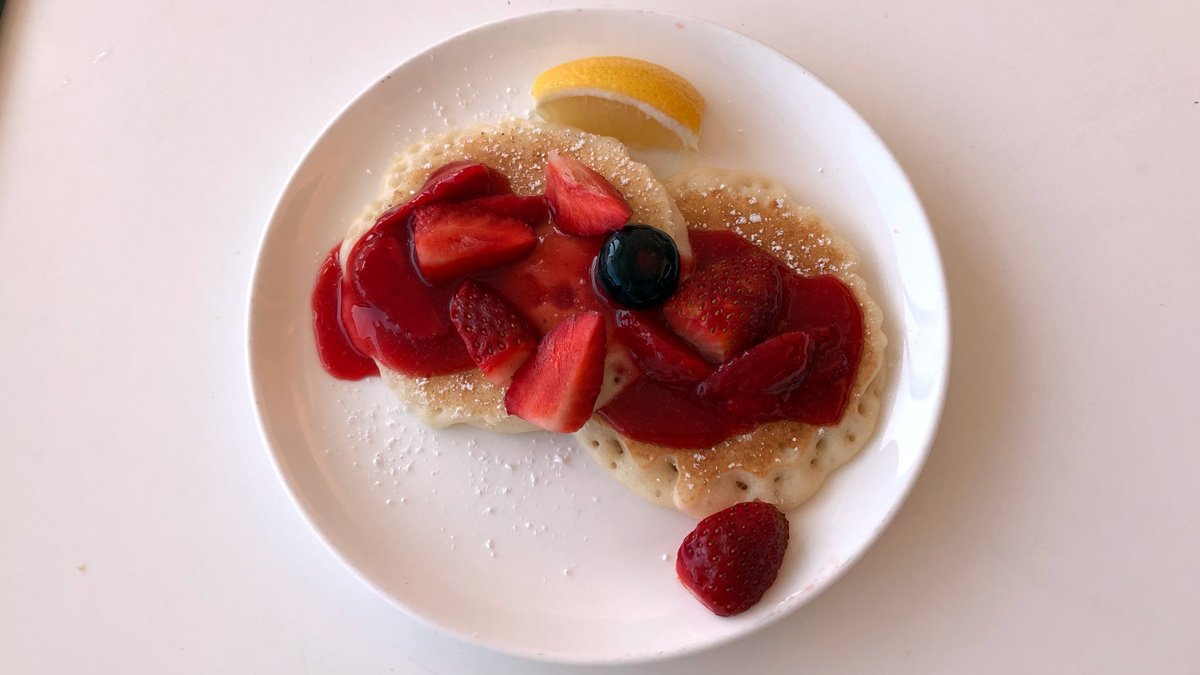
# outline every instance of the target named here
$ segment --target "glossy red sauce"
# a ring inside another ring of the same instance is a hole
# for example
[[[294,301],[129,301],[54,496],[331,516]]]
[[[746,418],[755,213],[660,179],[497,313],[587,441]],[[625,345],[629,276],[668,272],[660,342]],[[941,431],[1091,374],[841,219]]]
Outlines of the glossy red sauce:
[[[413,259],[410,216],[414,208],[429,203],[453,201],[492,195],[511,194],[507,178],[483,165],[469,162],[453,162],[435,171],[415,197],[381,215],[372,228],[357,241],[349,255],[340,288],[335,291],[335,275],[323,266],[313,297],[314,321],[318,347],[323,363],[338,362],[346,349],[340,337],[348,338],[351,347],[362,356],[376,359],[390,369],[416,376],[428,376],[459,371],[475,366],[449,318],[448,303],[458,284],[431,285],[421,278]],[[358,379],[373,374],[360,369],[332,369],[326,366],[331,374],[342,379]],[[333,322],[340,322],[341,331],[332,329]],[[337,319],[329,316],[336,307]]]
[[[341,321],[342,283],[343,274],[338,255],[341,245],[335,245],[321,265],[312,296],[313,319],[318,355],[326,371],[338,379],[357,380],[379,374],[376,362],[355,348]]]
[[[805,331],[814,344],[805,381],[786,395],[711,401],[697,394],[697,386],[712,369],[683,341],[675,338],[659,310],[636,312],[642,331],[668,337],[666,352],[651,353],[630,334],[628,311],[614,306],[592,283],[593,264],[604,237],[573,237],[544,224],[536,228],[540,244],[526,258],[472,277],[495,288],[527,316],[543,334],[567,316],[588,309],[600,310],[608,320],[611,338],[628,348],[643,374],[598,413],[617,430],[632,438],[674,447],[707,447],[768,421],[789,419],[821,425],[837,423],[846,407],[863,346],[863,319],[851,290],[833,276],[802,277],[780,263],[784,291],[776,323],[763,339],[794,331]],[[372,358],[397,371],[416,376],[446,374],[475,367],[449,318],[448,305],[459,281],[434,286],[422,279],[413,257],[409,214],[420,204],[510,193],[506,178],[482,165],[459,162],[438,170],[414,199],[384,214],[351,250],[345,274],[338,264],[337,246],[321,268],[313,294],[314,327],[321,361],[331,374],[342,379],[360,379],[378,372]],[[690,237],[697,270],[753,244],[730,232],[692,231]],[[688,367],[671,367],[682,356]]]
[[[814,342],[808,373],[802,385],[785,395],[734,401],[705,400],[695,392],[702,378],[676,372],[669,383],[649,377],[639,379],[598,412],[615,429],[632,438],[674,447],[705,447],[752,429],[760,423],[788,419],[821,425],[839,422],[846,406],[864,342],[862,314],[850,288],[833,276],[803,277],[780,263],[780,272],[784,281],[781,308],[775,324],[762,340],[792,331],[806,331]],[[698,269],[753,245],[736,234],[721,231],[691,231],[689,235]],[[642,319],[661,322],[661,312],[653,312]],[[670,331],[663,322],[661,330]]]
[[[473,277],[488,284],[516,306],[533,324],[543,334],[572,314],[588,310],[602,311],[611,321],[611,312],[593,287],[591,269],[604,240],[603,236],[581,237],[562,234],[547,223],[535,229],[540,243],[529,255],[513,264],[478,274]]]

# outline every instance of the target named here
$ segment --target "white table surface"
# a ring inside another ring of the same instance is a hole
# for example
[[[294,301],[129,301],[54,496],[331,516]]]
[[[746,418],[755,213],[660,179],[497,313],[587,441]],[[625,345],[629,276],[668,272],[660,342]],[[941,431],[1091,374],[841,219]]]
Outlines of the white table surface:
[[[826,594],[762,632],[713,651],[635,669],[639,672],[1090,672],[1200,673],[1200,442],[1190,427],[1200,402],[1200,270],[1200,5],[1193,0],[982,0],[816,0],[794,3],[663,0],[604,4],[687,12],[745,32],[799,60],[848,99],[888,142],[923,198],[942,248],[952,301],[953,353],[948,405],[930,460],[905,508],[867,556]],[[124,0],[106,3],[9,0],[0,23],[0,392],[0,673],[259,672],[559,672],[571,669],[498,655],[444,636],[396,610],[348,572],[310,530],[278,481],[256,427],[245,372],[245,301],[256,247],[275,199],[305,148],[348,99],[409,55],[474,24],[567,4],[533,0],[440,3]]]

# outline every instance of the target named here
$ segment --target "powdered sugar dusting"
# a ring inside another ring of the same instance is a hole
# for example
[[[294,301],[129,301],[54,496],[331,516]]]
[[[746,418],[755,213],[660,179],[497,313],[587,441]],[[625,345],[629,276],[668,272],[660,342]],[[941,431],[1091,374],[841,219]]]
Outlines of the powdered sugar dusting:
[[[692,211],[685,214],[692,225],[704,228],[712,213],[719,213],[728,228],[771,253],[797,271],[804,275],[837,274],[854,270],[856,256],[849,244],[832,233],[811,209],[793,204],[780,186],[752,174],[707,170],[695,172],[690,178],[674,181],[680,197],[679,203]],[[763,202],[771,205],[764,209]]]
[[[346,474],[342,480],[360,484],[399,529],[392,535],[400,541],[423,527],[427,533],[422,539],[427,547],[431,541],[449,555],[475,560],[477,564],[492,564],[510,551],[549,550],[576,551],[587,542],[587,536],[573,526],[573,520],[593,509],[594,502],[581,503],[566,512],[561,505],[577,503],[576,489],[567,478],[589,465],[577,462],[578,450],[570,436],[540,432],[505,437],[498,443],[491,432],[460,426],[443,429],[430,429],[400,402],[379,399],[382,388],[365,383],[331,383],[347,424],[320,454],[332,472]],[[553,583],[573,582],[578,561],[574,554],[546,555],[543,575]]]

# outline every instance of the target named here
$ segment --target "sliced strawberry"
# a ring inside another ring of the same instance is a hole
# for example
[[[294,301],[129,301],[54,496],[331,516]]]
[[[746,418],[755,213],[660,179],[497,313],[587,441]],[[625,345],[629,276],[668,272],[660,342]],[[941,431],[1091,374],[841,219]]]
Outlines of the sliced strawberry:
[[[742,394],[763,394],[775,397],[795,389],[806,378],[812,346],[809,335],[803,332],[790,332],[771,338],[732,358],[723,364],[697,388],[697,392],[702,396],[732,396]]]
[[[725,361],[733,354],[753,344],[772,323],[779,307],[782,282],[776,262],[766,254],[752,249],[746,249],[700,267],[680,287],[663,307],[664,319],[675,332],[693,345],[709,360],[718,363]]]
[[[692,347],[670,332],[643,318],[640,313],[625,309],[615,311],[615,334],[620,342],[629,348],[641,372],[651,379],[669,383],[693,383],[703,380],[713,373],[713,367],[696,353]]]
[[[533,356],[515,374],[505,397],[506,411],[548,430],[574,433],[591,417],[602,385],[606,352],[606,326],[601,314],[595,311],[588,311],[570,316],[545,335]]]
[[[452,298],[449,307],[449,316],[461,336],[470,356],[489,380],[500,386],[507,385],[515,372],[534,352],[539,337],[533,328],[508,301],[483,284],[467,279]]]
[[[499,195],[512,194],[507,177],[484,164],[461,159],[444,165],[432,173],[411,200],[414,207],[437,202],[454,201],[487,195]]]
[[[536,246],[537,240],[531,228],[523,222],[465,204],[435,204],[415,208],[412,217],[415,259],[423,277],[432,284],[439,284],[462,276],[508,263],[526,254]]]
[[[789,540],[789,526],[786,516],[772,504],[761,502],[743,502],[703,519],[684,540],[678,551],[676,563],[677,576],[701,603],[719,616],[731,616],[745,611],[757,603],[776,580]]]
[[[598,235],[619,229],[629,221],[633,212],[621,194],[602,176],[576,159],[551,151],[547,157],[545,194],[554,225],[564,233],[582,236]]]
[[[522,221],[531,226],[541,225],[549,220],[549,210],[545,199],[542,195],[532,196],[519,196],[511,194],[502,194],[476,198],[465,202],[463,204],[480,207],[485,210]]]
[[[464,160],[449,163],[433,172],[418,191],[408,200],[393,207],[379,216],[373,229],[390,234],[394,233],[395,228],[404,227],[415,207],[447,201],[454,201],[494,194],[505,194],[510,192],[506,177],[483,164]]]

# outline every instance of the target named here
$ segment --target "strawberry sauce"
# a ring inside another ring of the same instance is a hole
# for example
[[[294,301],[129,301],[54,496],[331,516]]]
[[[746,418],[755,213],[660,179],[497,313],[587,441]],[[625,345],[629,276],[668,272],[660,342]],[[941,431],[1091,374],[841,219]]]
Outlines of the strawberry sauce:
[[[769,421],[788,419],[820,425],[838,423],[847,404],[863,346],[863,321],[861,311],[850,289],[834,276],[803,277],[779,262],[784,292],[775,324],[760,341],[797,330],[807,333],[813,342],[807,373],[801,386],[784,395],[729,401],[707,400],[695,391],[707,373],[676,369],[669,378],[642,377],[598,412],[614,429],[632,438],[673,447],[707,447]],[[753,244],[730,232],[693,230],[689,234],[698,270]],[[671,332],[661,321],[661,312],[646,312],[640,318],[644,321],[657,324],[659,330]],[[634,344],[638,342],[630,333],[618,330],[616,339]],[[645,372],[637,347],[631,346],[636,361]],[[671,349],[687,349],[678,342]],[[700,358],[693,354],[690,363]]]
[[[377,359],[388,368],[414,376],[429,376],[465,370],[475,365],[449,317],[449,302],[458,284],[429,285],[420,275],[413,259],[411,216],[414,209],[427,204],[458,201],[478,197],[512,194],[506,177],[479,163],[452,162],[434,172],[414,198],[382,214],[370,230],[358,240],[348,255],[348,273],[339,276],[330,266],[340,272],[336,246],[318,278],[312,300],[318,351],[330,375],[350,381],[378,373],[354,364],[356,356]]]
[[[863,348],[863,317],[851,290],[833,276],[803,277],[778,262],[783,282],[778,314],[760,342],[789,332],[805,332],[812,346],[801,384],[784,394],[716,398],[698,393],[699,385],[716,369],[666,325],[661,309],[634,312],[615,306],[592,281],[594,261],[605,237],[565,235],[536,215],[526,219],[539,239],[534,251],[513,263],[469,276],[491,287],[524,314],[541,336],[569,316],[588,310],[600,311],[608,323],[610,339],[627,348],[643,374],[597,413],[616,430],[635,439],[675,447],[707,447],[768,421],[789,419],[816,424],[836,424],[846,407]],[[449,305],[462,280],[432,284],[423,278],[414,257],[411,216],[414,209],[427,204],[512,195],[506,177],[481,164],[456,162],[437,170],[411,200],[383,214],[349,252],[347,270],[342,270],[336,245],[320,268],[312,296],[313,322],[320,360],[328,372],[339,379],[355,380],[378,374],[376,360],[388,368],[414,377],[447,374],[476,367],[450,317]],[[754,245],[731,232],[691,231],[690,238],[697,270]],[[515,204],[495,199],[494,205],[515,208]]]
[[[359,380],[379,373],[376,363],[356,349],[343,325],[341,317],[342,287],[342,270],[338,257],[340,245],[335,245],[321,265],[312,297],[314,328],[319,357],[326,371],[338,379],[349,380]]]

